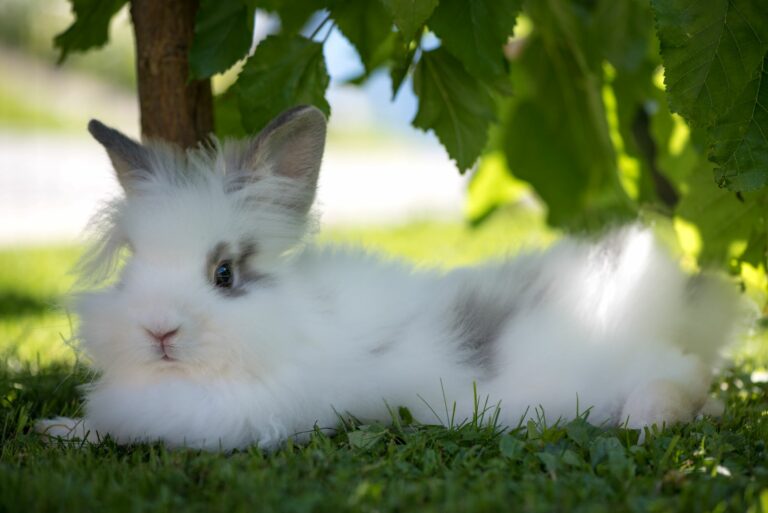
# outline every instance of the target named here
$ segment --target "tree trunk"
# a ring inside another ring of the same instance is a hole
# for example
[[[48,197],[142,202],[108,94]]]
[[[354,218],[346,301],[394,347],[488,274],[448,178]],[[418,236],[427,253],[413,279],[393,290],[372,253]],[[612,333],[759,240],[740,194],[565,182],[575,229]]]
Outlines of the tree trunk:
[[[210,80],[193,81],[189,80],[188,56],[193,37],[195,16],[198,6],[198,0],[131,0],[131,13],[135,34],[138,91],[139,95],[142,134],[144,138],[157,138],[178,144],[184,148],[192,147],[205,138],[213,131],[213,112]]]

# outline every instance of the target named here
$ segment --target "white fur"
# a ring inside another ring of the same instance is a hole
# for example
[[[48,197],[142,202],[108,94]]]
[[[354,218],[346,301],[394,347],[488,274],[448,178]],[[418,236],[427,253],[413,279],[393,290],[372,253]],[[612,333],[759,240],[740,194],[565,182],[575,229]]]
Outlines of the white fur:
[[[456,405],[456,421],[473,416],[473,385],[493,403],[500,402],[500,424],[516,425],[524,414],[540,406],[548,419],[569,419],[591,407],[590,422],[636,426],[690,420],[705,404],[718,349],[730,338],[736,302],[722,284],[704,280],[706,287],[694,286],[657,244],[650,232],[633,226],[614,232],[596,243],[565,238],[545,252],[520,255],[511,260],[443,273],[418,271],[400,262],[386,261],[351,249],[324,249],[304,240],[312,223],[282,200],[292,193],[292,179],[265,174],[240,190],[227,192],[228,170],[222,156],[235,150],[198,151],[184,163],[162,148],[154,150],[154,179],[142,183],[141,190],[109,206],[101,254],[93,256],[89,273],[109,263],[122,245],[132,248],[117,284],[76,298],[82,343],[101,375],[87,393],[86,418],[70,436],[110,436],[122,443],[157,439],[169,445],[231,450],[253,444],[269,448],[314,429],[337,427],[339,412],[363,419],[391,420],[388,407],[406,406],[421,422],[447,422],[444,404]],[[212,248],[222,241],[234,246],[244,239],[257,242],[252,266],[267,277],[249,285],[243,295],[229,298],[213,287],[205,263]],[[166,331],[178,326],[180,330],[169,353],[176,361],[164,361],[144,329]],[[481,324],[496,307],[510,316],[495,330]],[[495,339],[472,342],[491,348],[484,353],[465,343],[471,332]],[[39,424],[42,429],[74,422],[56,419]]]

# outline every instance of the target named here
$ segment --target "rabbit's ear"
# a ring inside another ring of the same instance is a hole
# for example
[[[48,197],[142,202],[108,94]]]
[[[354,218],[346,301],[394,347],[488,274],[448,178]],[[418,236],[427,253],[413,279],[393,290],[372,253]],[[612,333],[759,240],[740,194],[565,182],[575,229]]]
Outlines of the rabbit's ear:
[[[292,108],[284,112],[270,122],[249,144],[242,158],[240,173],[246,174],[237,178],[246,181],[257,181],[265,175],[285,177],[296,181],[296,185],[307,191],[313,192],[305,196],[309,204],[305,205],[297,205],[300,209],[308,210],[313,199],[324,150],[326,134],[326,118],[320,110],[312,106],[305,105]]]
[[[124,190],[128,192],[132,189],[133,182],[139,180],[149,172],[149,161],[146,148],[118,131],[107,126],[96,120],[91,120],[88,125],[88,130],[95,139],[104,146],[112,163],[119,181]]]

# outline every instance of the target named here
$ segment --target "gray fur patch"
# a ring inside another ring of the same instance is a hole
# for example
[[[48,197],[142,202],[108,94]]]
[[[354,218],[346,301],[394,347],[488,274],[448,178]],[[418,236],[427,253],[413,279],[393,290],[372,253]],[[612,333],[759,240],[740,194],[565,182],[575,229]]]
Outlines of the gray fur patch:
[[[411,314],[409,317],[387,330],[388,332],[387,336],[382,338],[376,345],[369,350],[370,354],[375,355],[382,355],[390,352],[402,340],[403,340],[414,321],[419,316],[416,314]]]
[[[553,288],[553,284],[541,278],[541,275],[532,273],[534,271],[530,271],[519,278],[518,289],[516,295],[521,301],[525,309],[529,310],[538,307],[547,300]]]
[[[490,298],[481,297],[476,291],[461,292],[453,304],[452,312],[454,316],[451,331],[457,336],[460,348],[470,354],[464,361],[480,367],[491,373],[494,369],[495,349],[497,341],[505,324],[516,314],[518,307],[514,304],[500,304]]]
[[[598,257],[613,270],[616,270],[618,267],[626,246],[626,234],[623,232],[616,232],[618,233],[613,233],[602,239],[598,247]]]
[[[214,246],[214,247],[209,253],[207,258],[206,269],[206,274],[209,274],[209,270],[228,257],[229,251],[229,245],[225,242],[220,242]]]
[[[221,242],[215,245],[208,255],[206,269],[206,275],[210,281],[214,268],[224,262],[230,262],[235,272],[235,285],[230,288],[215,287],[218,292],[228,297],[241,297],[247,293],[247,286],[256,282],[266,281],[267,276],[254,270],[251,265],[252,259],[257,253],[257,246],[255,242],[251,241],[242,241],[239,246],[240,250],[238,254],[234,254],[231,249],[229,244],[225,242]]]
[[[259,281],[264,281],[267,276],[253,269],[251,260],[258,252],[258,247],[255,241],[248,240],[240,242],[240,253],[236,260],[236,267],[238,271],[241,284],[250,284]]]

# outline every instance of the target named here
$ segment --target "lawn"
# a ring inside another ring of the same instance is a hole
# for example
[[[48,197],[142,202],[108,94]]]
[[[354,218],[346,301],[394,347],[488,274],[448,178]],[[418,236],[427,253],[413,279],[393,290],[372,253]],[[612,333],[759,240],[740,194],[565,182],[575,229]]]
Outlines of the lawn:
[[[270,455],[256,449],[224,455],[187,450],[168,451],[157,445],[118,447],[108,441],[96,447],[46,446],[31,430],[34,419],[55,414],[76,415],[81,405],[77,386],[89,380],[88,370],[67,342],[76,319],[70,319],[59,306],[73,279],[66,272],[81,251],[76,247],[0,250],[0,341],[5,363],[0,369],[2,448],[0,456],[0,511],[345,511],[764,511],[768,511],[768,454],[765,446],[768,433],[768,376],[762,371],[765,359],[758,345],[746,346],[738,351],[733,368],[722,372],[712,391],[728,403],[722,419],[700,419],[688,425],[650,431],[644,444],[637,444],[638,432],[619,429],[597,429],[581,419],[558,421],[540,416],[505,433],[472,419],[449,428],[413,424],[406,411],[398,413],[392,426],[348,424],[342,434],[331,438],[318,431],[307,446],[289,445]],[[325,241],[360,244],[428,266],[452,266],[549,243],[555,235],[541,227],[540,217],[530,213],[494,219],[476,231],[451,223],[414,223],[403,227],[357,230],[336,230],[324,236]]]

